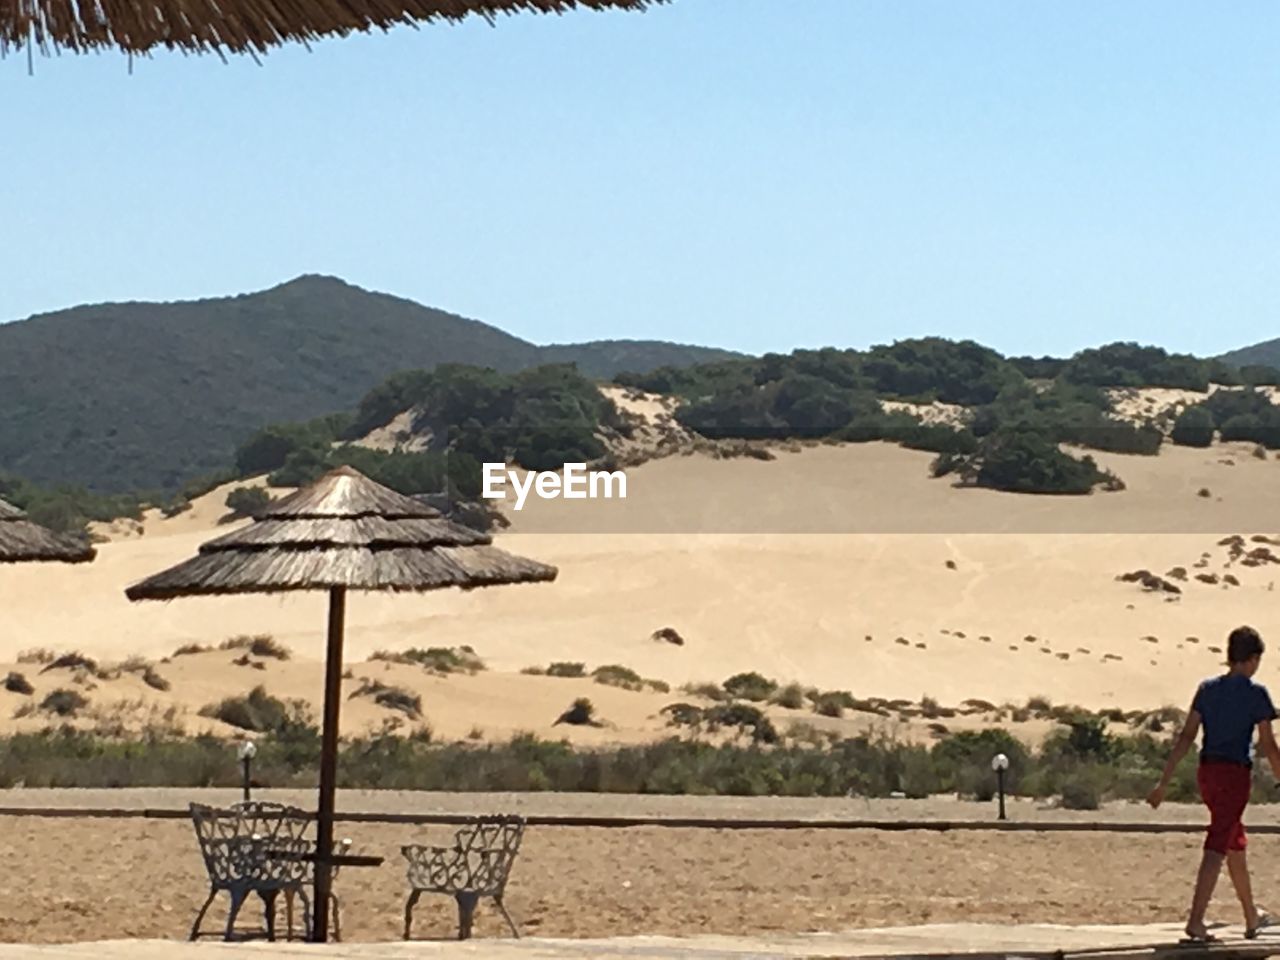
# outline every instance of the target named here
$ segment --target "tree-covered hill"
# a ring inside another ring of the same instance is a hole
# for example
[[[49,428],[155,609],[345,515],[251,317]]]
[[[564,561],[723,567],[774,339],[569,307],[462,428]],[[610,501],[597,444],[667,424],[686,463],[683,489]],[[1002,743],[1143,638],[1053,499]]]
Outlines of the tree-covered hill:
[[[1222,355],[1219,359],[1230,365],[1243,368],[1248,367],[1280,367],[1280,337],[1237,349]]]
[[[84,306],[0,326],[0,469],[44,485],[75,484],[99,491],[174,490],[187,480],[229,467],[235,447],[266,423],[307,420],[354,407],[367,392],[397,371],[461,362],[511,372],[549,362],[577,362],[585,375],[605,378],[624,368],[643,369],[724,358],[726,352],[662,343],[624,341],[540,347],[488,325],[388,295],[366,291],[331,277],[305,276],[266,291],[239,296],[178,303],[124,303]]]

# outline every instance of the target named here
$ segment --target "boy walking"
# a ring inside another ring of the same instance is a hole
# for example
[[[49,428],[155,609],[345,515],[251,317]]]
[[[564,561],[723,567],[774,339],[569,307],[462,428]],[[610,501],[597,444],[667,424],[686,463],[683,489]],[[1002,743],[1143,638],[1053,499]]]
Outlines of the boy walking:
[[[1228,639],[1228,672],[1200,683],[1185,724],[1177,738],[1159,783],[1147,799],[1153,809],[1160,806],[1177,765],[1194,745],[1200,726],[1204,729],[1197,779],[1201,796],[1211,814],[1185,934],[1191,941],[1209,942],[1215,939],[1209,932],[1204,918],[1224,861],[1245,915],[1245,937],[1252,939],[1273,922],[1254,905],[1246,858],[1246,835],[1242,820],[1252,785],[1252,745],[1255,727],[1258,733],[1259,744],[1274,773],[1280,780],[1280,753],[1271,726],[1277,714],[1266,688],[1252,680],[1259,667],[1264,645],[1258,632],[1244,625],[1232,631]]]

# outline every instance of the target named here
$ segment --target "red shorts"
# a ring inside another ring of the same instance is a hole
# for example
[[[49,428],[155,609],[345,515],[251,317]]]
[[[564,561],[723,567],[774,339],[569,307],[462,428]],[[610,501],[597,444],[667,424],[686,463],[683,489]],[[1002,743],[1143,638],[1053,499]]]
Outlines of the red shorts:
[[[1204,849],[1224,854],[1233,851],[1245,851],[1247,840],[1242,818],[1249,799],[1252,783],[1252,772],[1250,767],[1227,762],[1205,761],[1199,765],[1197,777],[1200,794],[1211,815]]]

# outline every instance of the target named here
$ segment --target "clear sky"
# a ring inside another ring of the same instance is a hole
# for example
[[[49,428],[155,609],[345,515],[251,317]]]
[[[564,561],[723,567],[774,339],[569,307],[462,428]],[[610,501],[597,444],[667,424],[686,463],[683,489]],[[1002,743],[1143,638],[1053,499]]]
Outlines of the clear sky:
[[[122,56],[36,58],[30,78],[24,56],[0,62],[4,128],[0,136],[0,320],[97,300],[180,299],[257,290],[305,272],[323,272],[487,321],[538,342],[618,337],[664,338],[759,351],[828,344],[858,346],[926,333],[975,338],[1011,353],[1059,353],[1122,338],[1207,354],[1280,334],[1280,4],[1265,0],[1210,5],[1199,0],[1025,0],[678,0],[646,14],[587,13],[396,30],[274,52],[262,62],[159,54],[128,69]]]

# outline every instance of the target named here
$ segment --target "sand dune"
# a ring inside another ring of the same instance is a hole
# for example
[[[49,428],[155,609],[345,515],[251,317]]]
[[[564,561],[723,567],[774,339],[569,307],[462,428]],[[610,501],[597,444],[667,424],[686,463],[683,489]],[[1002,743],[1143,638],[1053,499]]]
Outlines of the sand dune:
[[[472,730],[544,729],[582,688],[629,737],[663,729],[656,711],[679,695],[635,694],[584,682],[519,676],[520,669],[562,660],[625,665],[674,686],[750,671],[859,695],[958,702],[973,696],[998,703],[1037,694],[1089,706],[1151,707],[1184,701],[1195,679],[1217,668],[1221,638],[1236,623],[1253,622],[1269,636],[1274,622],[1276,564],[1245,565],[1219,542],[1225,534],[1267,534],[1280,529],[1273,492],[1280,462],[1252,458],[1247,448],[1167,449],[1155,458],[1098,456],[1127,480],[1127,491],[1080,498],[1028,497],[956,488],[927,476],[928,455],[874,444],[812,447],[768,462],[673,456],[632,469],[626,502],[532,502],[499,539],[506,548],[560,566],[555,584],[417,596],[357,595],[349,603],[348,660],[355,666],[379,649],[471,645],[492,669],[477,677],[430,681],[423,689],[429,721],[458,737]],[[295,650],[297,660],[264,671],[285,694],[315,696],[326,601],[322,595],[260,596],[129,604],[124,586],[193,554],[218,528],[224,489],[172,520],[148,517],[142,535],[104,543],[96,563],[79,567],[23,566],[0,570],[0,661],[11,662],[27,648],[75,649],[108,661],[136,654],[158,660],[185,643],[215,644],[234,634],[269,633]],[[228,664],[186,666],[173,662],[174,694],[191,713],[221,690],[261,679]],[[1141,568],[1163,575],[1179,565],[1188,571],[1179,595],[1148,592],[1116,575]],[[688,641],[679,647],[650,638],[661,627],[674,626]],[[374,723],[380,714],[354,703],[351,716]]]

